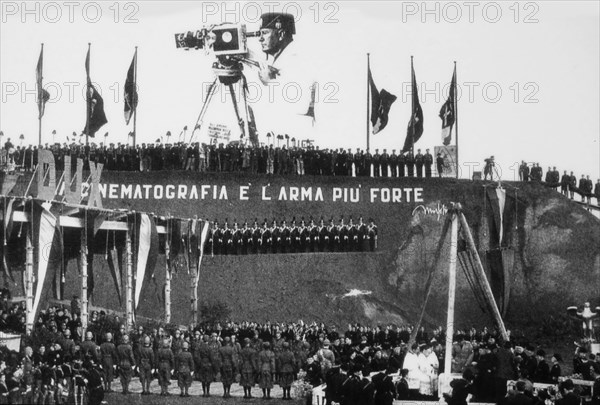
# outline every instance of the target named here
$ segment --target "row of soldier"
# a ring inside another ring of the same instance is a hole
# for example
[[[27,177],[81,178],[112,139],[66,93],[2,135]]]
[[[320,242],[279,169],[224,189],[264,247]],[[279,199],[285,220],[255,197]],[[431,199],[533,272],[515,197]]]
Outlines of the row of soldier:
[[[274,220],[270,223],[265,219],[260,228],[256,219],[251,228],[246,221],[241,228],[236,221],[231,229],[226,221],[221,227],[215,219],[206,240],[205,251],[215,255],[239,255],[263,253],[285,253],[330,252],[375,251],[377,247],[378,229],[372,218],[366,224],[361,217],[355,225],[351,216],[346,225],[343,216],[336,225],[332,217],[327,225],[322,217],[317,225],[311,217],[307,225],[303,217],[298,225],[294,217],[289,226],[284,219],[278,222]]]
[[[526,182],[530,181],[539,182],[544,181],[545,184],[556,189],[560,186],[561,193],[573,200],[576,192],[581,196],[581,201],[591,203],[591,198],[595,197],[599,205],[600,203],[600,179],[598,179],[595,186],[589,175],[581,175],[579,181],[572,170],[569,174],[566,169],[561,176],[556,167],[548,167],[544,177],[543,170],[538,163],[533,163],[531,167],[523,160],[519,167],[519,180]]]
[[[89,162],[102,163],[105,170],[134,171],[185,170],[204,172],[243,172],[287,175],[291,174],[304,175],[364,176],[381,177],[431,177],[434,160],[428,149],[422,154],[420,148],[415,155],[412,151],[396,154],[395,148],[390,155],[386,148],[380,153],[377,148],[374,154],[357,148],[355,154],[349,149],[321,149],[317,146],[297,147],[247,146],[236,143],[211,145],[197,143],[187,144],[181,142],[174,144],[142,144],[135,147],[127,144],[107,145],[93,143],[87,146],[74,143],[70,145],[64,144],[45,145],[39,148],[52,150],[58,171],[64,170],[65,155],[71,157],[72,170],[75,170],[77,157],[84,160],[84,170],[89,169]],[[32,171],[37,165],[37,146],[14,147],[9,139],[4,145],[10,161],[28,171]]]

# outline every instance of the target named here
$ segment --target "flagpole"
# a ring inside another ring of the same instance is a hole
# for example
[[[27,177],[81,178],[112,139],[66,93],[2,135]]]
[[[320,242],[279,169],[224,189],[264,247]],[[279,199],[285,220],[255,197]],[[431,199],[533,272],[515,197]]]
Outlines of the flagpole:
[[[416,81],[414,76],[413,55],[411,55],[411,120],[413,120],[413,118],[412,114],[414,114],[414,95],[413,91],[416,90],[412,88],[412,84],[414,83],[416,87]],[[411,128],[411,153],[414,157],[414,138],[415,126],[414,124]]]
[[[39,115],[40,109],[39,110],[40,102],[44,104],[44,97],[43,99],[42,89],[38,89],[38,122],[38,146],[41,147],[42,143],[42,117],[40,113]],[[43,51],[44,43],[41,43],[41,49],[42,59],[43,57]],[[42,77],[39,82],[40,86],[43,79],[43,77]],[[43,65],[42,63],[41,69],[43,72]],[[42,97],[41,101],[40,98],[40,94]],[[41,77],[42,76],[42,72],[40,72]]]
[[[91,115],[91,98],[89,93],[90,91],[90,77],[89,73],[91,62],[91,43],[88,43],[88,56],[90,56],[90,60],[88,64],[88,71],[86,72],[87,76],[86,93],[86,147],[89,146],[89,126],[91,118],[90,113]]]
[[[136,46],[135,45],[134,68],[134,84],[133,82],[134,90],[133,88],[134,93],[133,94],[137,96],[137,51],[138,47]],[[134,109],[133,126],[133,146],[135,149],[136,143],[136,137],[137,133],[136,129],[137,111],[137,104]],[[134,99],[134,104],[136,104],[135,101]]]
[[[367,112],[366,117],[367,115],[366,126],[366,138],[367,144],[366,148],[368,153],[370,149],[370,135],[369,133],[370,127],[369,123],[370,119],[370,85],[369,81],[370,63],[370,53],[367,53]]]
[[[454,78],[455,82],[454,101],[453,99],[454,104],[455,126],[456,148],[456,178],[459,179],[459,161],[458,132],[458,110],[457,93],[458,95],[457,88],[457,84],[458,82],[456,76],[456,61],[454,61]]]

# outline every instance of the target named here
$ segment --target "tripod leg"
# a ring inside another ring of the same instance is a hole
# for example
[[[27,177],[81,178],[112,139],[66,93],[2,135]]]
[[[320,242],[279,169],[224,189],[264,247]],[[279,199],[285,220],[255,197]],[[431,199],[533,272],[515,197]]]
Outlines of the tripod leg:
[[[211,100],[214,95],[216,91],[218,82],[218,78],[216,77],[213,82],[209,87],[208,92],[204,101],[200,112],[190,138],[190,144],[192,140],[195,132],[195,131],[201,128],[204,116],[205,115]]]
[[[235,111],[236,117],[241,130],[244,137],[246,136],[245,127],[245,120],[240,117],[239,109],[237,103],[234,90],[233,84],[229,84],[228,86],[229,88],[233,106]],[[242,88],[242,92],[244,93],[244,91]]]

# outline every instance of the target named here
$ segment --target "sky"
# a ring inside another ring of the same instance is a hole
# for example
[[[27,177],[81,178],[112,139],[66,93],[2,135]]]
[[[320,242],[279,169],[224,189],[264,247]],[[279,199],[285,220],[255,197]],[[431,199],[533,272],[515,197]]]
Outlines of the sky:
[[[214,80],[211,66],[215,59],[201,50],[184,51],[175,47],[174,34],[226,21],[245,24],[249,32],[260,28],[260,14],[271,11],[288,11],[296,17],[296,33],[293,44],[298,59],[290,82],[303,84],[311,77],[317,81],[318,95],[315,125],[296,124],[299,114],[290,112],[289,99],[281,100],[282,87],[265,88],[258,80],[256,72],[245,68],[261,142],[267,142],[266,131],[289,126],[290,137],[312,140],[322,148],[365,148],[367,136],[367,52],[375,84],[399,97],[390,110],[388,127],[370,138],[371,149],[402,149],[411,112],[410,93],[410,59],[412,55],[424,118],[424,134],[414,148],[427,149],[441,144],[441,121],[437,114],[445,100],[455,61],[459,88],[458,113],[458,146],[462,177],[470,177],[470,170],[481,170],[484,158],[494,155],[503,179],[514,180],[519,161],[537,162],[546,170],[548,166],[590,176],[595,182],[600,176],[600,3],[595,1],[475,2],[350,1],[346,2],[201,2],[197,1],[49,2],[1,1],[0,42],[0,79],[2,98],[0,106],[0,130],[18,146],[20,133],[25,135],[24,144],[37,143],[38,127],[35,87],[35,69],[40,52],[40,43],[44,43],[44,86],[51,94],[42,123],[42,142],[64,142],[73,131],[80,133],[85,126],[85,55],[91,42],[91,78],[103,95],[108,123],[98,132],[96,140],[126,143],[133,124],[126,126],[123,116],[123,83],[137,45],[139,101],[137,123],[137,142],[167,141],[167,130],[173,134],[169,142],[177,141],[184,126],[194,128],[208,84]],[[195,140],[208,143],[207,129],[210,124],[223,124],[238,134],[233,108],[224,89],[220,89],[211,102]],[[247,38],[253,58],[264,58],[257,38]]]

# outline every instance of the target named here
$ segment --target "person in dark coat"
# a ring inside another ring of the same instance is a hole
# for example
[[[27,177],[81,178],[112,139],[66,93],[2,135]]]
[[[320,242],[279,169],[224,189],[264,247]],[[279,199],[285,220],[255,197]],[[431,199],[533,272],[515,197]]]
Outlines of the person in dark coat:
[[[192,382],[192,375],[194,368],[194,363],[192,355],[189,351],[189,343],[186,341],[184,341],[181,347],[181,352],[179,352],[175,359],[175,368],[178,374],[178,385],[181,391],[180,396],[183,397],[189,397],[189,388]]]
[[[373,376],[372,380],[375,387],[375,397],[374,405],[392,405],[394,399],[396,395],[395,386],[392,379],[390,375],[390,371],[389,369],[384,372],[379,373]]]
[[[552,366],[550,370],[550,378],[554,384],[558,384],[558,380],[561,375],[562,375],[561,368],[559,363],[562,362],[562,356],[558,353],[554,353],[554,354],[551,360],[552,362]]]
[[[533,405],[533,399],[525,393],[526,385],[525,381],[518,381],[516,384],[516,392],[510,394],[503,400],[503,405]]]
[[[273,376],[276,372],[276,368],[275,355],[270,349],[271,346],[269,342],[263,342],[263,350],[259,353],[258,357],[259,375],[259,385],[263,392],[263,398],[267,399],[271,398],[270,395],[271,390],[273,387]]]
[[[143,339],[143,345],[140,349],[139,356],[139,374],[140,382],[142,386],[142,395],[150,395],[150,385],[152,378],[153,369],[155,368],[155,359],[154,352],[151,345],[151,340],[149,336],[145,336]]]
[[[235,353],[231,343],[231,339],[228,335],[224,339],[224,345],[219,349],[220,361],[221,382],[222,382],[224,391],[223,398],[230,398],[230,388],[233,382],[236,369],[235,365],[234,360]]]
[[[111,384],[114,378],[114,367],[118,361],[118,356],[116,347],[112,341],[112,333],[108,332],[106,335],[106,341],[100,345],[100,349],[101,363],[104,375],[105,387],[105,392],[109,393],[112,392]]]
[[[550,377],[550,368],[548,364],[545,359],[545,350],[539,349],[536,354],[537,356],[537,366],[533,378],[534,382],[547,383],[551,383],[552,381]]]
[[[161,347],[157,353],[158,375],[158,379],[161,390],[161,396],[166,396],[170,395],[168,391],[168,386],[170,385],[171,375],[171,371],[174,367],[174,356],[172,351],[169,346],[169,339],[164,339]]]
[[[449,383],[452,390],[451,394],[444,394],[444,398],[448,405],[465,405],[469,402],[467,400],[468,396],[472,394],[472,384],[474,377],[473,373],[471,369],[467,369],[462,373],[462,378],[453,380]]]
[[[125,395],[129,394],[129,386],[133,373],[133,368],[135,365],[135,359],[133,353],[132,347],[129,343],[129,336],[125,334],[122,338],[122,342],[117,348],[119,372],[120,381],[123,389],[122,393]]]
[[[282,347],[282,351],[277,355],[276,366],[279,377],[279,384],[283,390],[283,399],[291,399],[290,393],[292,382],[294,381],[294,377],[297,372],[296,365],[296,360],[294,355],[290,349],[290,346],[288,342],[283,342]]]
[[[89,405],[100,405],[104,398],[104,391],[102,374],[91,359],[83,363],[84,369],[82,373],[87,381],[87,389],[88,393]]]
[[[400,378],[396,384],[396,399],[403,401],[406,401],[410,399],[410,392],[407,378],[408,374],[408,369],[402,369],[400,372]]]
[[[574,393],[574,385],[572,379],[568,379],[563,381],[559,387],[562,394],[562,398],[556,400],[555,405],[580,405],[581,401],[580,397]]]
[[[344,405],[364,405],[361,401],[361,397],[363,385],[360,377],[361,369],[357,366],[353,366],[344,382],[342,384],[340,391],[340,403]]]
[[[240,354],[239,365],[238,367],[240,371],[240,384],[244,389],[244,399],[252,398],[251,390],[255,383],[255,377],[258,371],[257,356],[257,351],[252,347],[250,338],[244,338],[244,347]]]

